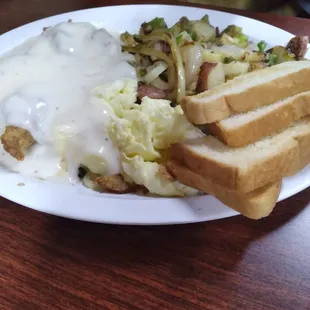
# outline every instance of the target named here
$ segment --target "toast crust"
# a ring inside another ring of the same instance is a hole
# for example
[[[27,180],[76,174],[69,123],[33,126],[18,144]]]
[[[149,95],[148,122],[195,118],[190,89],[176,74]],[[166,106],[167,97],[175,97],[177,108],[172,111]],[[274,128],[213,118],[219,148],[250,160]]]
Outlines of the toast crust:
[[[297,160],[293,161],[292,160],[292,164],[290,168],[284,176],[286,177],[294,175],[307,166],[310,162],[310,134],[308,133],[303,133],[296,137],[295,138],[295,139],[298,143],[298,153]]]
[[[284,101],[283,104],[265,114],[261,114],[254,119],[240,125],[238,125],[234,128],[226,128],[223,120],[221,121],[207,125],[207,130],[228,146],[235,147],[242,147],[254,143],[267,136],[287,128],[296,121],[310,114],[310,92],[308,91],[294,96]]]
[[[221,92],[221,86],[209,91],[193,96],[188,96],[184,97],[181,103],[182,108],[189,121],[194,124],[199,125],[216,122],[235,114],[246,112],[265,106],[306,91],[310,90],[310,68],[306,67],[295,72],[290,73],[284,76],[279,77],[273,80],[250,87],[237,93],[232,93],[213,98],[212,100],[212,96],[216,91]],[[231,87],[232,91],[238,84],[246,83],[246,79],[250,80],[253,75],[261,74],[263,75],[268,73],[268,68],[257,72],[249,73],[223,84],[225,89]]]
[[[231,208],[252,219],[259,219],[268,216],[272,211],[279,197],[281,189],[281,181],[265,186],[247,194],[241,193],[237,191],[230,190],[216,183],[211,179],[205,178],[200,175],[193,172],[181,164],[173,161],[170,161],[164,164],[171,175],[172,175],[180,182],[191,187],[193,187],[207,194],[213,195],[223,203]]]

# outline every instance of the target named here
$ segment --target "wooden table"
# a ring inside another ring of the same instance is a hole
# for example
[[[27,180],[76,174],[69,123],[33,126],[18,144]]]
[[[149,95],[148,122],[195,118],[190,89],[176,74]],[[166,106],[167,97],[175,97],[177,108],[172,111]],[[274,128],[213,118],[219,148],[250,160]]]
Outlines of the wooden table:
[[[163,310],[192,309],[310,309],[310,188],[298,195],[279,204],[271,216],[260,221],[251,221],[241,216],[207,223],[169,227],[121,227],[80,222],[47,215],[21,207],[4,199],[0,199],[0,310],[73,309],[101,310],[106,309],[159,309]],[[0,5],[0,33],[31,21],[62,12],[96,6],[107,5],[109,1],[87,0],[55,0],[51,1],[37,0],[1,0]],[[310,34],[310,20],[242,12],[240,13],[268,22],[296,34]]]

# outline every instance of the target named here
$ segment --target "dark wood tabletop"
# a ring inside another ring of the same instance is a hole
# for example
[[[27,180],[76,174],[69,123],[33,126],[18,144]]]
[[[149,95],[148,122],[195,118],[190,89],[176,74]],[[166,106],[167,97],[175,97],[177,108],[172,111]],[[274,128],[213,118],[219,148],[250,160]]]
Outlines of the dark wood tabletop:
[[[310,189],[301,193],[277,205],[276,209],[268,218],[258,221],[249,220],[241,216],[206,223],[165,227],[128,227],[88,223],[55,217],[34,211],[0,198],[0,310],[73,309],[99,310],[106,309],[159,309],[163,310],[204,309],[285,309],[289,310],[310,309]],[[0,33],[37,19],[64,12],[98,6],[107,5],[113,2],[94,0],[1,0],[0,5]],[[260,13],[238,12],[277,26],[296,34],[310,35],[310,20],[276,16]],[[122,0],[123,5],[133,2]]]

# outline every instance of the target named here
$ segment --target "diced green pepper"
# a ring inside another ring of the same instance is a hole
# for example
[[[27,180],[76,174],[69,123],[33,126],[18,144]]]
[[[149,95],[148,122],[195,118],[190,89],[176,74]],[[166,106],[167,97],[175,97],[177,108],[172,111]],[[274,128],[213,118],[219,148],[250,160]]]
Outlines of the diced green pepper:
[[[225,57],[223,60],[223,63],[226,64],[230,63],[236,60],[232,57],[230,55],[229,57]]]
[[[181,45],[188,42],[192,42],[193,41],[191,36],[190,36],[188,32],[184,31],[183,31],[178,35],[176,37],[176,41],[178,45]]]
[[[200,19],[203,21],[209,23],[209,17],[207,13],[206,15],[205,15]]]
[[[248,36],[242,33],[242,28],[234,25],[229,25],[220,35],[219,41],[224,45],[236,45],[242,48],[243,48],[247,47],[248,43]]]
[[[242,34],[242,28],[234,25],[229,25],[228,27],[224,29],[223,33],[225,33],[230,36],[233,37],[235,37],[241,34]]]
[[[167,28],[167,25],[164,19],[165,18],[161,18],[157,17],[155,18],[149,22],[149,23],[154,31],[154,29]]]
[[[242,47],[242,46],[246,47],[248,44],[248,36],[247,36],[244,34],[240,34],[236,36],[236,38],[239,42],[239,46]]]
[[[193,41],[196,41],[197,39],[197,33],[194,31],[190,31],[189,34]]]
[[[269,56],[268,65],[271,66],[275,65],[277,62],[277,55],[274,54],[270,54]]]
[[[262,40],[263,41],[260,41],[257,45],[258,48],[261,53],[264,52],[267,46],[267,43],[266,42]]]
[[[183,38],[182,33],[176,36],[176,41],[178,45],[181,45],[183,42]]]

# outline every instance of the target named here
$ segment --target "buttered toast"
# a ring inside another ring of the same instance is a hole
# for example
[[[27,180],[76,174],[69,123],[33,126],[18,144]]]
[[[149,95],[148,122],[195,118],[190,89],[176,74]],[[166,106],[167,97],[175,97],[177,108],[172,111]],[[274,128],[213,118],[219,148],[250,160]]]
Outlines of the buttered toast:
[[[165,165],[168,172],[179,181],[184,184],[198,189],[200,191],[214,196],[226,205],[246,216],[253,219],[259,219],[268,216],[272,211],[275,206],[281,190],[281,181],[268,185],[246,194],[238,192],[239,191],[230,190],[216,183],[211,178],[207,178],[195,173],[186,167],[184,165],[174,161],[168,161]]]
[[[282,132],[241,148],[232,148],[227,146],[213,136],[205,136],[201,138],[189,140],[182,143],[173,144],[170,151],[171,155],[170,159],[177,162],[182,162],[194,172],[204,177],[211,179],[215,182],[229,189],[243,193],[247,193],[271,183],[279,181],[284,177],[294,174],[300,170],[308,164],[310,160],[310,117],[306,117],[301,120],[296,122],[290,127]]]

